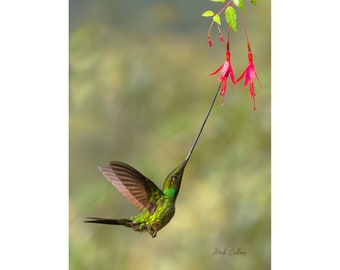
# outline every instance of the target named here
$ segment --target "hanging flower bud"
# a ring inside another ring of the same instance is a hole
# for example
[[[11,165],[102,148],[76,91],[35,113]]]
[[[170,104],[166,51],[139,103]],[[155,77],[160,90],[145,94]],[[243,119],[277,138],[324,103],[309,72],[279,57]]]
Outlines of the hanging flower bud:
[[[219,38],[222,43],[224,43],[224,39],[222,34],[220,31],[219,36]]]
[[[209,47],[212,47],[212,41],[210,37],[210,34],[208,37],[208,43]]]

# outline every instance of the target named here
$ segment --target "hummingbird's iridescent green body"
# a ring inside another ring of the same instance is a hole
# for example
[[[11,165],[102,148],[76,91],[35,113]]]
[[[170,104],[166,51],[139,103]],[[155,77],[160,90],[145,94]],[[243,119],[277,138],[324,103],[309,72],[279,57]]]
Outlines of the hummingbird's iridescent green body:
[[[180,165],[168,175],[164,182],[163,191],[156,190],[150,200],[150,201],[155,203],[156,207],[154,212],[152,214],[148,209],[143,209],[141,213],[136,216],[129,218],[135,223],[139,224],[137,227],[137,231],[148,231],[154,238],[157,232],[170,222],[175,213],[175,202],[179,191],[184,170],[186,162],[184,162]]]
[[[210,113],[215,101],[221,85],[220,85],[217,90],[206,116],[193,144],[184,161],[169,173],[164,182],[162,191],[149,179],[132,167],[123,162],[111,161],[109,166],[99,166],[99,169],[108,181],[109,180],[124,197],[137,207],[140,213],[127,219],[110,219],[90,217],[84,222],[91,223],[96,223],[114,225],[123,225],[137,231],[141,232],[148,231],[152,237],[156,237],[158,231],[162,229],[171,220],[175,213],[175,204],[177,196],[179,192],[184,171],[186,166],[198,140]]]

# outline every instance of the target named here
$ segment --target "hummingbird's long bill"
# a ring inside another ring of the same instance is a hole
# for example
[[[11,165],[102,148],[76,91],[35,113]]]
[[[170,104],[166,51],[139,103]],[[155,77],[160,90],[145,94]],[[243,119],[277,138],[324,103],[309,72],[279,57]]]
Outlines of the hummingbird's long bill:
[[[211,104],[208,110],[205,118],[197,135],[185,159],[186,161],[187,163],[189,159],[190,158],[193,151],[201,134],[209,116],[215,102],[221,86],[221,83],[220,83],[214,96]]]
[[[83,222],[92,223],[114,225],[121,225],[132,228],[133,230],[141,232],[148,231],[152,237],[156,237],[158,231],[164,227],[171,220],[175,213],[175,204],[180,188],[184,170],[195,147],[211,111],[217,97],[221,84],[218,88],[207,113],[200,129],[184,161],[169,173],[165,179],[163,186],[163,190],[161,190],[149,179],[137,170],[126,163],[115,161],[111,161],[108,166],[99,166],[98,168],[107,180],[128,200],[141,212],[137,215],[129,218],[113,219],[89,217]]]

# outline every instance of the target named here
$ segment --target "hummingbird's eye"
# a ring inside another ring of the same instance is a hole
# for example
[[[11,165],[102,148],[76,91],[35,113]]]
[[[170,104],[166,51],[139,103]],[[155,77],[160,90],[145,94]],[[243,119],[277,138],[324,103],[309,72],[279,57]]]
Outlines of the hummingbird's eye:
[[[172,178],[172,180],[177,180],[178,176],[176,173]]]

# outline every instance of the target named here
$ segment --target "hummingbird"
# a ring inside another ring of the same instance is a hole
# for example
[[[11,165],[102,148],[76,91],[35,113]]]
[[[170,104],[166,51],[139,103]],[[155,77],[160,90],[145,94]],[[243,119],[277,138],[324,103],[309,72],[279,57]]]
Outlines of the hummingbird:
[[[113,219],[107,218],[87,217],[86,223],[93,223],[113,225],[122,225],[133,229],[134,231],[143,232],[147,231],[154,239],[159,231],[169,223],[175,213],[175,204],[180,188],[184,171],[186,167],[211,111],[221,86],[220,84],[214,96],[210,106],[199,131],[184,161],[181,163],[168,174],[164,181],[162,190],[157,187],[152,181],[137,170],[124,162],[114,161],[109,162],[109,166],[99,166],[98,169],[109,182],[128,200],[141,212],[135,216],[128,218]]]

